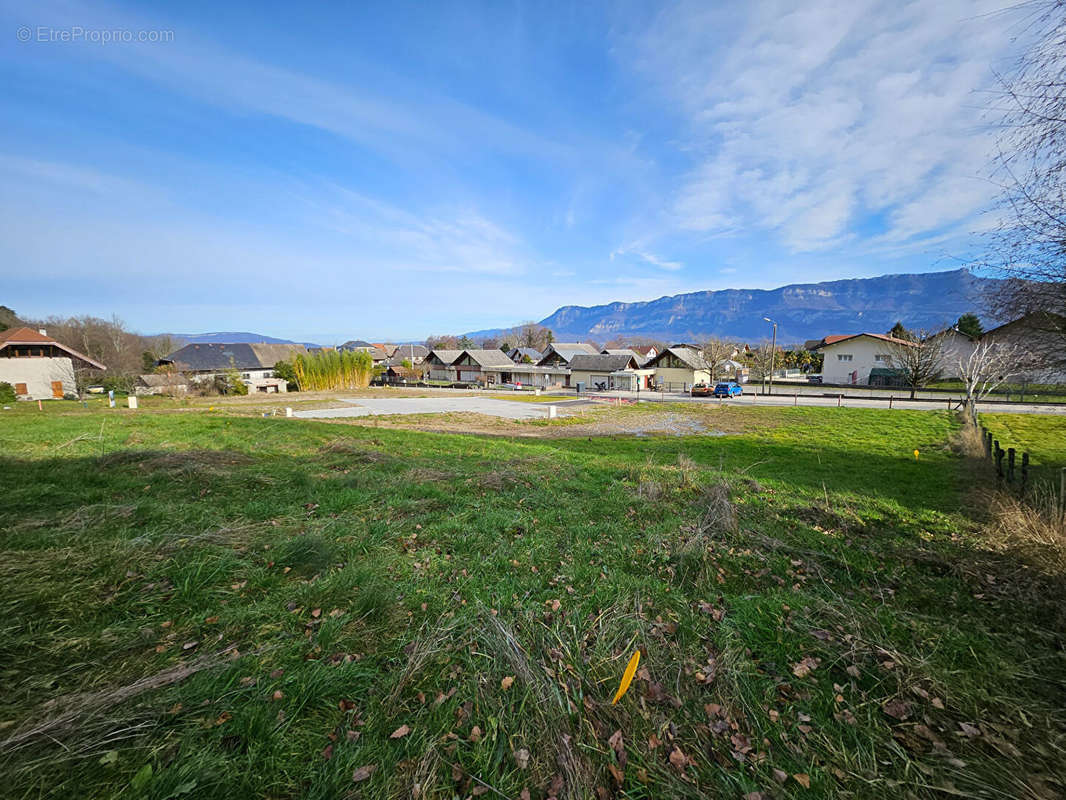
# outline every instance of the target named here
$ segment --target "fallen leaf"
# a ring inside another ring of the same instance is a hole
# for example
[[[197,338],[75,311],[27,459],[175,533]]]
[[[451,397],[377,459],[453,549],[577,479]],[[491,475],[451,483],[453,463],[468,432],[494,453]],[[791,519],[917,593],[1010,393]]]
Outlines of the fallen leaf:
[[[638,648],[633,654],[624,673],[618,690],[612,701],[612,705],[616,704],[624,696],[630,685],[637,670],[640,657],[640,651]]]
[[[778,782],[783,784],[787,781],[788,775],[785,771],[776,768],[772,769],[772,773],[774,780]]]
[[[469,741],[476,743],[480,741],[482,734],[481,729],[475,725],[471,730],[469,737]]]
[[[194,648],[198,646],[200,642],[198,641],[190,641],[182,644],[182,649],[186,651]]]
[[[687,758],[679,747],[676,745],[669,755],[669,760],[671,764],[680,769],[682,769],[686,764],[688,759]]]
[[[219,621],[219,616],[210,616],[205,619],[205,624],[213,624]]]
[[[354,772],[352,778],[353,782],[361,782],[369,778],[376,768],[376,765],[370,765],[357,768]]]
[[[798,774],[793,774],[793,779],[805,788],[810,788],[810,779],[808,775],[803,773]]]
[[[284,673],[284,669],[275,669],[270,673],[270,677],[273,679],[281,678]]]
[[[331,743],[324,748],[322,752],[322,757],[327,761],[331,759],[333,754],[333,744]]]
[[[975,737],[981,734],[980,730],[976,727],[966,722],[959,722],[959,727],[962,733],[968,737]]]
[[[897,720],[904,720],[911,716],[911,706],[909,702],[896,699],[885,702],[882,707],[885,714]]]
[[[275,690],[272,696],[275,701],[281,700],[285,696],[281,690]]]
[[[216,726],[221,725],[229,721],[233,716],[228,712],[224,711],[216,718],[215,723]]]
[[[502,679],[500,684],[502,690],[506,690],[510,689],[514,682],[514,676],[507,676]]]
[[[311,611],[311,615],[312,617],[317,619],[321,616],[322,612],[321,608],[316,608]]]
[[[404,724],[391,733],[390,738],[395,739],[401,738],[409,734],[411,730],[408,725]]]

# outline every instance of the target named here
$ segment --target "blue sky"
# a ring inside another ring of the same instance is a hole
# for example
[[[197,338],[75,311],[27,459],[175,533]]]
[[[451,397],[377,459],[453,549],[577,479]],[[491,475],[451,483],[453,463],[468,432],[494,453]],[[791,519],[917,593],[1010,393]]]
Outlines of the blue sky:
[[[472,2],[338,4],[206,2],[116,4],[0,2],[0,302],[27,316],[115,313],[139,332],[239,330],[331,343],[351,338],[400,339],[500,326],[544,317],[561,305],[637,300],[702,289],[775,287],[787,283],[957,268],[972,251],[996,188],[985,178],[994,145],[988,123],[994,70],[1008,67],[1018,20],[983,0],[714,3],[558,3]],[[105,31],[128,31],[133,41],[103,41]]]

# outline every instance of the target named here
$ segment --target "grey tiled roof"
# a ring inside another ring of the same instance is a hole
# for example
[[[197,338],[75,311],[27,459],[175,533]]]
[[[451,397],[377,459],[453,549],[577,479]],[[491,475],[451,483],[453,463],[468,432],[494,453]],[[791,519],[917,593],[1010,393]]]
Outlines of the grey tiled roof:
[[[299,353],[306,353],[306,348],[302,345],[279,345],[259,343],[196,343],[187,345],[160,361],[172,363],[182,371],[197,372],[219,371],[231,368],[242,369],[272,369],[278,361],[288,359]]]
[[[637,358],[628,355],[580,354],[574,356],[570,362],[570,371],[593,371],[612,372],[636,366]]]

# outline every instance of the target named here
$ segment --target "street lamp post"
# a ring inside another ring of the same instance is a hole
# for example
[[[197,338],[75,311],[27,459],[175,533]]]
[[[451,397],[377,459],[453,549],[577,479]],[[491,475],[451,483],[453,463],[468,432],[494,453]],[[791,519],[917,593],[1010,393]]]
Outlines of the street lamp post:
[[[772,394],[772,390],[774,363],[776,352],[776,343],[777,323],[769,318],[763,317],[764,321],[771,323],[773,327],[772,338],[771,355],[769,379],[769,385],[767,395]]]

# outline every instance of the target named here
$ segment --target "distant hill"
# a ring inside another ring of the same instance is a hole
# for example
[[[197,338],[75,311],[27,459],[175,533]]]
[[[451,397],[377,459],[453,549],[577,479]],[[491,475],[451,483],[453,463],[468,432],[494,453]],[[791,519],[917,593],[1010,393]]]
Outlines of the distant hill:
[[[933,273],[887,275],[874,278],[850,279],[808,284],[794,284],[770,290],[733,289],[687,293],[647,301],[628,303],[617,302],[591,307],[563,306],[539,323],[552,329],[557,339],[572,341],[591,339],[601,342],[620,336],[646,337],[670,341],[696,341],[709,336],[722,336],[752,343],[769,337],[771,330],[764,317],[778,321],[778,342],[797,343],[835,333],[887,332],[898,319],[911,329],[937,329],[951,324],[969,310],[983,317],[982,295],[997,281],[973,276],[966,269]],[[499,333],[488,331],[469,335],[495,335]]]
[[[209,332],[195,334],[175,333],[167,334],[174,338],[190,344],[195,343],[257,343],[280,344],[302,344],[308,347],[320,347],[316,344],[307,342],[295,342],[291,340],[283,339],[250,332]]]

